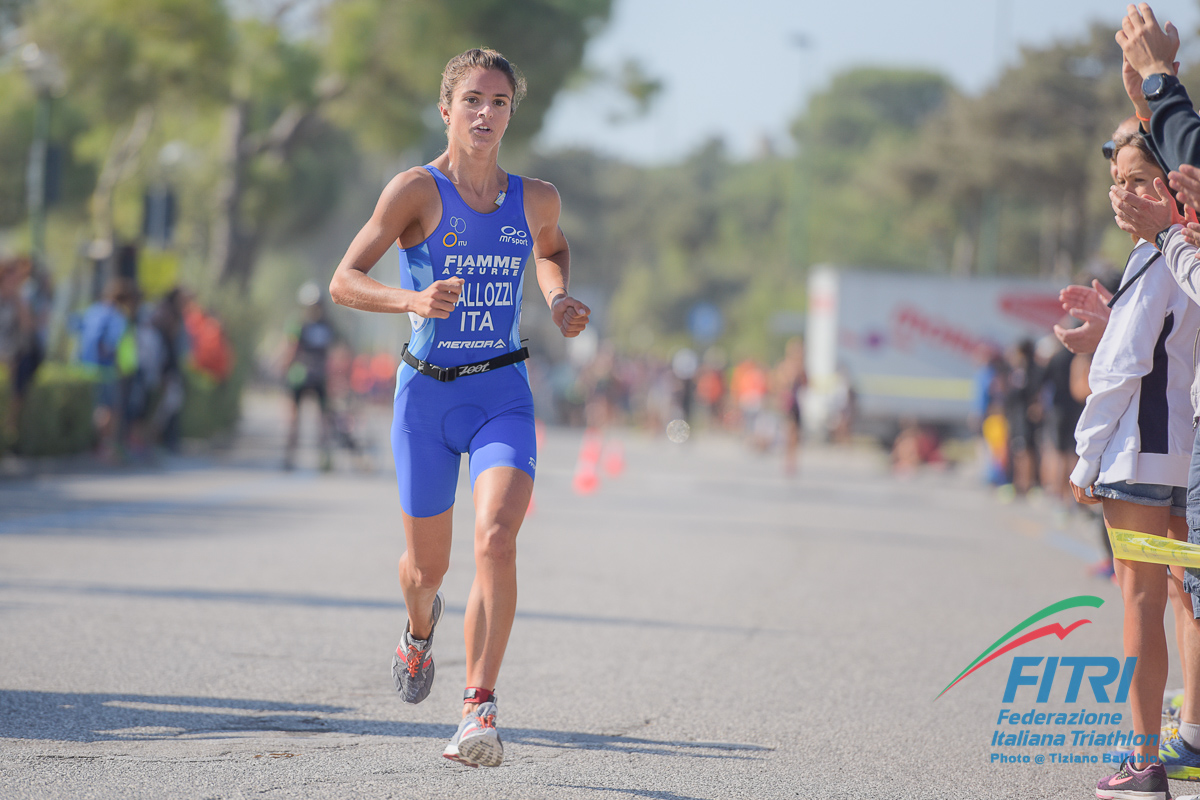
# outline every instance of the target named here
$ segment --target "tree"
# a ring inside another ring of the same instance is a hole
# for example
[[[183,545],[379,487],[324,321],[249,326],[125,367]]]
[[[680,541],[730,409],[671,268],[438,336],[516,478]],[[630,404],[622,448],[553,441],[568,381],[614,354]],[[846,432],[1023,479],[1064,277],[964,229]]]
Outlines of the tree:
[[[828,262],[869,266],[918,267],[929,255],[910,223],[911,208],[899,198],[900,189],[890,177],[889,166],[899,155],[915,146],[926,121],[945,107],[954,92],[945,76],[921,70],[870,68],[855,68],[834,76],[828,88],[815,95],[793,128],[799,150],[792,181],[789,258],[800,265]]]
[[[1105,190],[1111,180],[1099,149],[1118,122],[1131,113],[1120,80],[1121,53],[1109,28],[1095,25],[1085,41],[1062,43],[1040,50],[1026,49],[1021,62],[1008,70],[994,86],[977,98],[957,97],[924,129],[921,145],[895,162],[892,174],[904,185],[909,202],[918,208],[944,208],[930,234],[942,242],[942,249],[953,252],[954,268],[964,272],[1034,272],[1066,279],[1094,253],[1111,222]]]
[[[427,123],[436,103],[441,70],[452,55],[470,47],[489,43],[514,59],[537,89],[522,104],[506,137],[517,146],[535,135],[555,93],[580,63],[585,42],[596,21],[607,17],[611,0],[507,0],[457,0],[396,3],[385,0],[343,0],[328,8],[329,36],[321,50],[313,43],[288,41],[276,29],[262,24],[241,26],[239,53],[255,55],[240,60],[242,67],[225,114],[221,170],[209,257],[212,270],[225,282],[246,285],[269,226],[268,205],[260,205],[257,218],[244,205],[248,182],[265,160],[275,167],[319,166],[321,159],[300,157],[321,142],[342,141],[334,126],[353,131],[358,142],[382,152],[398,153],[440,134],[440,126]]]
[[[89,117],[108,140],[93,196],[92,209],[94,237],[111,248],[114,236],[113,196],[119,183],[133,170],[151,130],[156,112],[170,101],[194,103],[212,99],[223,83],[230,52],[227,14],[220,0],[41,0],[29,10],[28,38],[56,56],[67,73],[67,94],[73,104]]]

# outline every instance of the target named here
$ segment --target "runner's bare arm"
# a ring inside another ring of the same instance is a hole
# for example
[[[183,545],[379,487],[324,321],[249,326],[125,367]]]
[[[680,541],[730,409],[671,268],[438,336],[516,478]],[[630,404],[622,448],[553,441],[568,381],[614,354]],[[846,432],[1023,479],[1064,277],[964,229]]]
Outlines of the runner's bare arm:
[[[572,297],[569,292],[570,266],[569,245],[558,223],[562,202],[554,185],[529,178],[526,182],[527,218],[530,223],[537,279],[542,293],[551,310],[553,320],[567,339],[577,336],[586,328],[591,310],[586,305]]]
[[[369,277],[368,272],[397,240],[421,242],[435,223],[441,206],[432,179],[424,170],[412,169],[395,177],[385,188],[370,219],[354,238],[331,280],[330,295],[334,302],[359,310],[388,313],[414,312],[425,318],[448,318],[458,298],[463,283],[459,278],[435,282],[421,292],[387,286]],[[436,213],[428,213],[432,207]]]

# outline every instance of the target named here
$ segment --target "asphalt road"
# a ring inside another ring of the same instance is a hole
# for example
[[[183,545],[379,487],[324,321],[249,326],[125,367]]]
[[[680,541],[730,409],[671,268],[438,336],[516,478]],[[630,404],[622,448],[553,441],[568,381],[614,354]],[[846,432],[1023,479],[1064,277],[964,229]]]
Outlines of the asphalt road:
[[[618,431],[626,468],[583,497],[571,489],[582,432],[551,429],[540,454],[535,506],[519,539],[521,593],[518,616],[497,692],[507,760],[497,769],[468,769],[439,757],[456,724],[463,681],[462,609],[472,575],[470,493],[460,487],[452,565],[445,584],[448,607],[435,648],[439,676],[426,703],[404,706],[391,687],[390,658],[405,621],[394,570],[404,542],[385,440],[371,472],[353,471],[343,455],[334,474],[318,474],[311,454],[293,474],[280,472],[278,402],[251,401],[244,436],[231,451],[176,458],[156,469],[69,469],[0,483],[0,798],[536,798],[718,800],[733,798],[1086,798],[1112,765],[1060,763],[1062,753],[1101,757],[1106,747],[1069,745],[1076,726],[1061,727],[1069,746],[993,747],[999,710],[1035,708],[1034,688],[1001,702],[1013,655],[1003,655],[935,698],[984,649],[1033,613],[1065,597],[1095,595],[1104,605],[1060,614],[1054,621],[1091,620],[1066,637],[1032,641],[1014,655],[1120,657],[1121,602],[1115,586],[1085,573],[1096,548],[1095,527],[1081,516],[1057,521],[1047,501],[1001,504],[967,471],[893,478],[875,451],[811,448],[796,479],[781,476],[777,459],[753,452],[737,440],[698,433],[681,446],[662,436]],[[1067,670],[1061,670],[1049,709],[1097,708],[1086,686],[1075,704],[1064,702]],[[994,756],[1030,756],[1030,763],[1000,763]]]

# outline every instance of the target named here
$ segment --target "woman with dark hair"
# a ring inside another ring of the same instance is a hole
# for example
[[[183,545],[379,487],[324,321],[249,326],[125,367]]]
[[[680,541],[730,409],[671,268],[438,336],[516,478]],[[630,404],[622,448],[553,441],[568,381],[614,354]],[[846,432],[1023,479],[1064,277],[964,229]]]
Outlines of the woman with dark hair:
[[[532,399],[519,331],[524,269],[531,259],[543,297],[564,337],[576,337],[588,324],[589,308],[569,295],[569,247],[558,224],[561,199],[552,184],[506,173],[497,163],[501,140],[526,87],[523,77],[496,51],[473,49],[452,59],[444,70],[439,107],[448,137],[447,150],[426,166],[409,169],[388,183],[370,220],[356,236],[333,276],[329,291],[335,302],[366,311],[409,314],[413,332],[397,376],[392,436],[407,548],[399,562],[400,581],[409,621],[393,662],[393,676],[405,702],[418,703],[428,695],[435,671],[430,646],[445,603],[439,588],[450,561],[452,512],[461,454],[468,453],[475,510],[475,577],[465,608],[466,678],[462,722],[443,755],[475,767],[500,765],[504,750],[496,730],[495,686],[516,610],[516,537],[531,499],[537,458]],[[373,280],[367,273],[394,244],[399,246],[401,287],[393,288]]]

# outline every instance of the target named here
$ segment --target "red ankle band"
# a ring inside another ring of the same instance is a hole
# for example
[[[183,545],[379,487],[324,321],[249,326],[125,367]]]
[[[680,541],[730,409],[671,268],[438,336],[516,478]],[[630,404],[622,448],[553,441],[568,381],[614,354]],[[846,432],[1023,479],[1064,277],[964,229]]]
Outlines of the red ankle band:
[[[493,691],[475,687],[468,687],[464,693],[464,703],[469,704],[479,704],[487,702],[495,702],[496,696]]]

